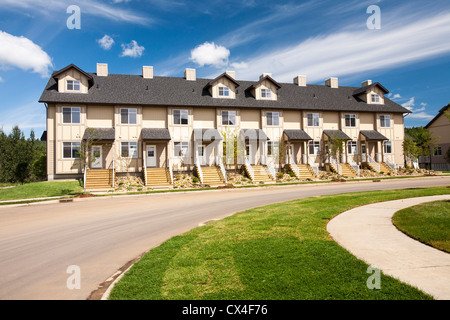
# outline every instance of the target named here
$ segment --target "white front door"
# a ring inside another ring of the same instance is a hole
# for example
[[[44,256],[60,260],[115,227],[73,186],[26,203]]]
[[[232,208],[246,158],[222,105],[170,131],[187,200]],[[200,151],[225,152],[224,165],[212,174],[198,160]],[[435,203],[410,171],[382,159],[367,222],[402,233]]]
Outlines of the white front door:
[[[199,147],[198,145],[198,153],[199,161],[200,165],[206,165],[206,156],[205,147],[204,145],[200,145]]]
[[[156,146],[154,145],[150,146],[147,146],[147,156],[146,163],[147,167],[156,167]]]
[[[100,146],[92,146],[92,151],[91,158],[92,156],[91,168],[96,169],[101,169],[102,167],[103,160],[102,155],[102,147]]]
[[[287,148],[287,151],[286,164],[289,164],[291,160],[293,162],[291,163],[296,163],[296,159],[295,161],[293,154],[294,156],[294,147],[295,146],[291,145]]]

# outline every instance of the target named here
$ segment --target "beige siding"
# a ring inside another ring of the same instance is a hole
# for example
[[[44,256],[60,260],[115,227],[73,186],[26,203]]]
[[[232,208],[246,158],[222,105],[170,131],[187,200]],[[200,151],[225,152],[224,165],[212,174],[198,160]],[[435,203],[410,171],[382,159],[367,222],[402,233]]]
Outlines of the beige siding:
[[[241,128],[244,129],[257,129],[261,128],[260,121],[261,123],[261,114],[260,110],[241,110],[241,118],[240,116],[241,122]]]
[[[254,91],[254,95],[257,100],[277,100],[277,87],[270,81],[266,79],[257,86],[256,86]],[[261,97],[261,89],[270,89],[272,93],[271,92],[271,97],[270,99]]]
[[[143,116],[142,114],[143,119],[142,126],[145,128],[167,128],[167,108],[165,107],[143,107]]]
[[[110,106],[92,106],[87,106],[87,127],[96,128],[110,128],[114,126],[114,107]]]
[[[212,84],[211,89],[210,87],[210,92],[213,98],[217,98],[234,99],[235,97],[235,93],[236,89],[235,88],[235,84],[228,79],[224,77],[222,77]],[[228,87],[229,89],[229,97],[225,97],[219,96],[219,87]]]
[[[193,117],[194,121],[194,128],[216,128],[216,113],[215,109],[209,108],[195,108]]]
[[[58,91],[61,92],[74,92],[72,91],[67,91],[66,88],[67,88],[66,83],[67,80],[79,80],[81,83],[80,93],[88,93],[88,80],[86,77],[76,70],[72,68],[68,70],[62,74],[58,75]]]

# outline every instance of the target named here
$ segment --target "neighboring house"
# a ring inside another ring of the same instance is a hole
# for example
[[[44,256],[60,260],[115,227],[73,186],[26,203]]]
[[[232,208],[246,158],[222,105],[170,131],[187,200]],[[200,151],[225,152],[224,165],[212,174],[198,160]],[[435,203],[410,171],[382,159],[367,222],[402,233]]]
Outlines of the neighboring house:
[[[434,151],[429,158],[429,162],[432,170],[449,171],[450,169],[450,164],[445,158],[446,153],[450,147],[450,120],[445,116],[444,112],[450,109],[450,104],[441,109],[439,112],[425,127],[430,133],[433,138],[439,139],[435,147]]]
[[[385,162],[393,168],[404,166],[402,146],[404,135],[404,115],[410,111],[385,97],[388,92],[380,83],[363,82],[361,87],[340,87],[337,78],[330,78],[322,85],[307,85],[305,76],[297,76],[292,83],[279,83],[269,74],[262,74],[258,81],[244,81],[235,79],[235,72],[228,71],[213,79],[196,78],[196,69],[185,69],[185,77],[162,77],[153,75],[153,67],[143,67],[141,75],[109,74],[107,64],[97,64],[97,73],[87,73],[73,64],[53,73],[39,101],[45,103],[47,111],[48,180],[81,177],[85,171],[77,159],[80,146],[94,130],[98,135],[92,151],[97,158],[87,173],[111,172],[108,183],[114,181],[112,175],[131,174],[141,176],[147,184],[172,183],[173,171],[194,171],[203,182],[224,182],[223,147],[225,130],[237,132],[246,146],[241,163],[253,180],[274,178],[277,150],[281,139],[288,146],[285,162],[299,175],[302,168],[316,169],[326,167],[340,172],[352,165],[356,174],[358,166],[367,166],[378,171],[386,171]],[[345,140],[344,153],[340,159],[331,159],[325,155],[334,136]]]

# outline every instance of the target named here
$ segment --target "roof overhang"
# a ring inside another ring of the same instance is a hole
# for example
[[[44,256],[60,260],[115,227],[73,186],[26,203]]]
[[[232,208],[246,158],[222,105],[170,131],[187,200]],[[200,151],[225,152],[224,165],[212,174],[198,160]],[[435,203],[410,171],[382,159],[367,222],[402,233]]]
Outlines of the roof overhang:
[[[241,129],[240,133],[243,138],[247,141],[265,141],[270,140],[262,129]]]
[[[323,133],[330,139],[336,139],[351,140],[351,138],[342,131],[340,130],[324,130]]]
[[[166,128],[144,128],[141,130],[142,138],[143,140],[164,141],[170,141],[171,139],[170,133],[168,129]]]
[[[289,141],[295,142],[296,141],[306,141],[313,140],[304,130],[300,129],[287,129],[283,131]]]
[[[194,130],[194,137],[195,141],[202,141],[206,142],[219,141],[224,139],[217,129],[213,128],[197,128],[195,129]]]
[[[367,141],[385,141],[390,140],[376,130],[361,130],[360,133],[365,139]]]
[[[115,128],[86,128],[84,133],[83,136],[83,140],[106,141],[114,141],[115,139]]]

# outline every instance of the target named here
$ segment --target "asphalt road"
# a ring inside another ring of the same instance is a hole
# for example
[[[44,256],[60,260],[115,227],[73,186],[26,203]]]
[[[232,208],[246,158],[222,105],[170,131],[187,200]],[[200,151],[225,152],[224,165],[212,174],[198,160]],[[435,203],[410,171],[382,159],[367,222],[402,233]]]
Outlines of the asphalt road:
[[[375,183],[371,181],[352,183],[340,183],[267,187],[263,188],[231,189],[185,193],[171,193],[147,195],[92,198],[66,203],[39,204],[9,207],[0,206],[0,299],[85,299],[103,282],[129,261],[173,236],[191,229],[208,220],[222,218],[243,210],[272,203],[313,196],[374,190],[437,186],[450,186],[450,177],[429,177],[423,178],[388,180]],[[67,280],[72,280],[77,273],[67,273],[68,267],[74,265],[80,268],[80,289],[68,289]]]

